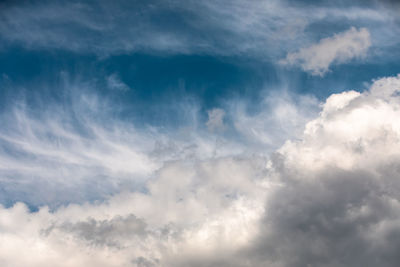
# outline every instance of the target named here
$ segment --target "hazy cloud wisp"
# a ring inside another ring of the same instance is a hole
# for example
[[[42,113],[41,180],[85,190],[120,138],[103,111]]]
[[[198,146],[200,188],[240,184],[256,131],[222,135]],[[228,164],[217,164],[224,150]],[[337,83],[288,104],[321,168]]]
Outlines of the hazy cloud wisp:
[[[302,48],[296,52],[288,53],[285,59],[281,60],[280,63],[286,65],[299,65],[304,71],[309,72],[313,75],[318,75],[322,76],[329,71],[329,67],[334,64],[340,64],[345,63],[353,59],[365,57],[368,50],[371,45],[370,34],[366,28],[357,29],[353,27],[346,31],[320,40],[319,43],[309,46],[311,47]]]

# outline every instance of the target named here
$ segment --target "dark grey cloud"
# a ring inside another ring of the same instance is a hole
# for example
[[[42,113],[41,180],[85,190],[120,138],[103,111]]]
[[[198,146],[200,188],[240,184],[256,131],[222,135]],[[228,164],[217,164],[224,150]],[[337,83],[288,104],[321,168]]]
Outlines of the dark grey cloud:
[[[150,261],[147,259],[143,257],[139,257],[133,260],[132,261],[133,266],[142,267],[153,267],[158,266],[159,262],[159,261],[156,260],[155,262]]]
[[[136,237],[142,239],[146,238],[147,232],[146,223],[142,220],[133,215],[129,215],[124,217],[117,216],[109,220],[97,220],[90,218],[85,221],[73,222],[65,222],[60,225],[51,227],[43,232],[46,234],[50,234],[52,230],[57,229],[65,232],[70,233],[79,239],[82,239],[93,245],[100,246],[120,247],[124,244],[122,242],[127,239],[131,239]]]
[[[256,245],[249,250],[247,257],[251,258],[255,266],[264,266],[270,264],[287,267],[302,266],[397,266],[399,259],[397,249],[400,245],[400,222],[399,207],[393,207],[393,202],[399,202],[400,194],[387,191],[394,183],[398,184],[398,175],[385,176],[381,173],[373,174],[362,171],[346,171],[335,169],[330,169],[317,174],[317,181],[287,182],[267,204],[267,214],[263,222],[265,228],[264,235],[256,241]]]
[[[190,258],[178,266],[252,266],[256,267],[267,266],[287,267],[306,266],[337,267],[350,266],[354,267],[377,266],[393,267],[397,266],[400,259],[398,252],[400,245],[400,193],[391,191],[394,184],[398,187],[399,172],[393,175],[387,175],[383,173],[375,174],[369,173],[362,170],[347,171],[331,168],[317,174],[310,174],[315,180],[305,176],[303,181],[298,181],[299,177],[289,177],[282,173],[282,177],[285,181],[284,186],[273,195],[266,204],[266,214],[261,224],[260,235],[250,243],[250,246],[234,254],[217,256],[213,258],[202,259]],[[382,166],[386,171],[394,167]],[[400,165],[399,161],[394,168],[398,169]]]

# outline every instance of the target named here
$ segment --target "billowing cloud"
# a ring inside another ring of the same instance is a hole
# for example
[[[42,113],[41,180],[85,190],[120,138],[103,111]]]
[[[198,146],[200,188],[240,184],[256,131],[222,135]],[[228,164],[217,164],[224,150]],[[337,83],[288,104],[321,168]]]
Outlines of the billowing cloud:
[[[101,266],[142,266],[143,262],[150,265],[143,266],[175,265],[193,257],[212,257],[217,250],[224,254],[231,253],[249,242],[256,233],[255,223],[263,211],[263,193],[262,186],[257,186],[261,181],[263,166],[262,158],[256,159],[224,158],[219,160],[194,163],[188,162],[178,162],[169,164],[160,170],[153,181],[148,183],[148,191],[144,193],[127,193],[118,195],[101,204],[70,205],[52,212],[45,207],[34,213],[30,213],[22,203],[8,209],[1,208],[2,239],[7,242],[0,242],[0,256],[4,265],[23,266],[29,262],[29,266],[81,266],[95,264]],[[21,249],[27,250],[24,258],[18,256]],[[75,255],[68,261],[68,255]],[[23,243],[30,247],[22,248]]]
[[[244,154],[235,156],[178,158],[165,162],[151,174],[151,179],[146,180],[144,190],[117,193],[100,202],[70,204],[50,210],[45,206],[32,213],[22,202],[8,208],[0,207],[0,263],[5,266],[232,266],[274,266],[278,267],[311,266],[397,266],[400,226],[400,185],[398,181],[400,161],[400,126],[397,119],[400,115],[400,76],[377,79],[368,90],[362,93],[350,91],[330,96],[323,105],[321,113],[307,124],[303,133],[289,141],[269,156]],[[138,162],[135,156],[128,160],[133,167]],[[61,146],[59,154],[68,148]]]
[[[329,69],[332,64],[338,64],[345,63],[353,59],[365,57],[368,50],[371,45],[370,34],[366,28],[357,29],[353,27],[346,31],[320,40],[319,43],[303,48],[296,52],[288,53],[285,59],[280,61],[282,64],[289,65],[299,65],[304,71],[309,72],[313,75],[318,75],[323,76]]]
[[[399,187],[398,178],[400,129],[397,120],[400,103],[398,95],[400,88],[400,76],[380,79],[374,82],[370,89],[362,94],[352,91],[334,95],[328,98],[319,117],[308,123],[301,141],[288,141],[271,159],[271,172],[280,177],[282,187],[267,201],[267,209],[263,227],[264,233],[258,240],[257,245],[246,252],[257,258],[253,264],[258,267],[269,263],[275,266],[365,266],[373,265],[396,266],[398,257],[393,248],[399,245]]]

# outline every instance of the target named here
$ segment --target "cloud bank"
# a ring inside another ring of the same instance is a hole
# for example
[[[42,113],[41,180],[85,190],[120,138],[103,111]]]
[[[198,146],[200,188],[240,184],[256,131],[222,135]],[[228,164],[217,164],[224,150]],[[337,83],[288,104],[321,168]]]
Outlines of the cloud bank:
[[[10,208],[0,207],[0,263],[4,266],[238,266],[275,266],[279,267],[312,266],[397,266],[400,226],[400,185],[398,181],[400,161],[400,125],[398,121],[400,106],[400,76],[377,79],[368,90],[362,93],[350,91],[330,96],[323,105],[319,115],[307,123],[304,132],[269,155],[243,154],[205,157],[177,158],[162,163],[153,169],[149,167],[150,179],[145,180],[143,190],[117,193],[99,202],[64,205],[53,210],[43,205],[36,213],[29,210],[24,203],[17,203]],[[108,170],[111,160],[117,160],[119,156],[126,159],[126,165],[113,165],[117,174],[133,167],[158,165],[145,152],[140,156],[128,151],[126,140],[111,137],[98,144],[110,158],[98,159],[95,166]],[[61,145],[74,136],[66,135],[57,152],[58,157],[68,158],[70,145]],[[28,151],[36,144],[34,134],[28,143],[11,143]],[[82,152],[81,157],[90,163],[90,153]],[[81,143],[90,151],[94,151],[90,143]],[[23,132],[36,133],[30,128]],[[11,165],[3,163],[2,170]],[[132,175],[139,172],[134,167]],[[51,152],[47,148],[42,154]]]
[[[299,65],[304,71],[309,72],[313,75],[318,75],[322,76],[329,71],[329,67],[333,64],[338,64],[345,63],[356,58],[362,58],[366,56],[368,50],[371,45],[370,34],[366,28],[357,29],[353,27],[347,31],[334,35],[334,36],[322,39],[318,43],[306,48],[301,48],[298,52],[288,53],[285,59],[280,61],[283,65]]]

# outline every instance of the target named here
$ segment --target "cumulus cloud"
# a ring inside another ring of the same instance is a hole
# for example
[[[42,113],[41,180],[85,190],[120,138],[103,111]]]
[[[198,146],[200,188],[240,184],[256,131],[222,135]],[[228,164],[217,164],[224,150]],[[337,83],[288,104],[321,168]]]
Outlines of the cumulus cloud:
[[[164,162],[145,183],[144,190],[118,193],[99,202],[70,204],[51,210],[45,206],[32,213],[25,204],[17,203],[10,208],[0,207],[0,263],[5,266],[242,266],[274,266],[278,267],[311,266],[397,266],[400,226],[400,184],[398,180],[400,161],[400,125],[397,119],[400,115],[400,76],[375,80],[369,90],[362,92],[349,91],[330,96],[323,105],[319,115],[307,123],[304,132],[294,140],[290,140],[269,156],[244,154],[233,156],[176,159]],[[137,161],[133,157],[131,165]]]
[[[29,262],[29,266],[82,266],[86,265],[113,266],[140,266],[145,263],[149,266],[158,266],[162,265],[175,266],[194,257],[213,257],[216,250],[224,254],[228,254],[247,244],[256,233],[255,223],[263,212],[263,190],[257,185],[262,179],[263,159],[224,158],[219,160],[194,163],[186,162],[171,163],[160,170],[155,180],[148,183],[148,193],[128,193],[118,195],[101,204],[70,205],[52,212],[45,207],[31,214],[23,204],[17,204],[11,208],[1,210],[2,239],[7,240],[0,245],[2,264],[16,266],[24,266]],[[18,256],[22,244],[26,245],[26,256],[22,258]],[[67,260],[68,255],[74,255],[71,260]]]
[[[281,64],[288,65],[299,65],[304,71],[309,72],[313,75],[318,75],[323,76],[329,69],[332,64],[339,64],[348,62],[353,59],[365,57],[368,50],[371,45],[370,34],[366,28],[357,29],[353,27],[347,31],[334,35],[334,36],[321,39],[319,43],[303,48],[296,52],[288,53],[285,59],[280,61]]]
[[[257,245],[245,251],[247,257],[255,257],[254,266],[340,266],[396,266],[398,257],[393,248],[399,245],[399,196],[398,178],[400,129],[397,120],[400,103],[397,93],[400,89],[400,76],[380,79],[375,81],[370,90],[363,93],[351,91],[329,96],[319,117],[307,124],[306,129],[300,141],[289,141],[271,157],[272,174],[280,177],[281,187],[268,200],[266,206],[266,215],[263,220],[263,234],[257,240]]]

